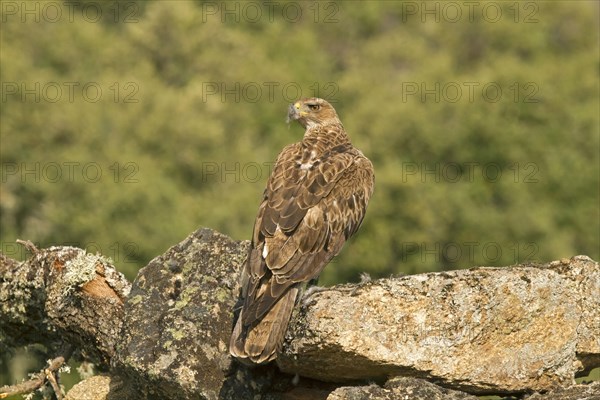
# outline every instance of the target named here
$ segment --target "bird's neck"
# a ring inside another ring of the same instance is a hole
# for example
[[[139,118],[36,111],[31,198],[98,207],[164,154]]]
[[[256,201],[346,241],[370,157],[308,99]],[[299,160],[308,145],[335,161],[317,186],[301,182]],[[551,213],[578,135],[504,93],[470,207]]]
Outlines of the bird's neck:
[[[305,146],[312,147],[316,146],[323,149],[327,149],[342,145],[351,145],[350,139],[346,133],[342,124],[337,122],[336,124],[322,125],[307,127],[302,141]]]

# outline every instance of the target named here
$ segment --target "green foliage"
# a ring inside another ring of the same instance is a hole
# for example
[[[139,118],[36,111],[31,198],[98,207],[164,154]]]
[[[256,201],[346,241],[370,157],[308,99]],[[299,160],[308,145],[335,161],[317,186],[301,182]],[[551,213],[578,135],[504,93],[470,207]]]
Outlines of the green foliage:
[[[280,148],[301,138],[302,128],[285,124],[286,107],[299,86],[304,97],[316,94],[332,100],[355,144],[374,162],[377,187],[362,229],[323,275],[322,283],[356,280],[362,270],[378,276],[484,265],[503,265],[532,260],[544,261],[581,254],[599,259],[598,5],[594,2],[493,3],[502,11],[500,20],[476,7],[471,19],[466,5],[459,20],[439,1],[437,14],[424,13],[425,2],[279,2],[270,16],[266,7],[258,19],[246,2],[228,2],[231,14],[224,14],[224,2],[150,1],[137,3],[73,2],[71,19],[65,6],[61,20],[49,22],[44,7],[62,2],[40,2],[40,19],[2,8],[1,128],[2,186],[0,231],[3,250],[15,257],[14,239],[29,239],[42,246],[69,243],[108,255],[132,279],[139,268],[200,226],[208,226],[239,239],[248,239],[267,175]],[[89,14],[102,3],[102,18],[91,22]],[[295,19],[296,8],[302,9],[302,18]],[[63,90],[55,96],[53,82]],[[94,88],[103,90],[96,102]],[[70,100],[69,85],[76,85]]]

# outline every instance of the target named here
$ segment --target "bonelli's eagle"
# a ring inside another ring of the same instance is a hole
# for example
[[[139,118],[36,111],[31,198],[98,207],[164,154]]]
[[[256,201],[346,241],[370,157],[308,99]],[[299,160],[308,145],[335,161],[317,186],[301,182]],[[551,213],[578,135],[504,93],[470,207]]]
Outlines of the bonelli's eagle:
[[[230,353],[243,362],[251,364],[265,363],[273,360],[281,346],[296,301],[303,284],[318,277],[329,261],[340,252],[344,244],[358,229],[364,217],[374,186],[374,173],[372,164],[351,142],[334,108],[326,100],[308,97],[289,106],[288,121],[297,121],[306,129],[302,141],[286,146],[278,156],[265,190],[255,222],[250,252],[242,276],[242,306],[231,337]]]

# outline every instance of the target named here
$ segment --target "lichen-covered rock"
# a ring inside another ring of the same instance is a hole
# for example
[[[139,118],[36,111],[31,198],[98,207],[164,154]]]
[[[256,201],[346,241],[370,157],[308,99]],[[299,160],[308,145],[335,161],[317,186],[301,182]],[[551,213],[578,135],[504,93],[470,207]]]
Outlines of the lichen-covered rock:
[[[65,400],[111,400],[138,399],[137,393],[133,391],[125,384],[121,378],[113,376],[103,375],[98,375],[87,378],[73,386],[66,395]]]
[[[111,378],[108,376],[97,375],[99,376],[93,376],[79,382],[70,389],[65,398],[65,400],[107,400],[110,389]]]
[[[545,267],[558,273],[565,278],[570,280],[573,286],[579,293],[577,304],[577,309],[580,314],[580,323],[578,326],[578,337],[576,351],[579,359],[582,363],[586,371],[600,366],[600,274],[598,270],[598,263],[593,262],[588,256],[576,256],[569,260],[554,261],[546,265]]]
[[[549,399],[556,400],[600,400],[600,381],[596,381],[588,384],[582,384],[574,385],[568,388],[560,389],[547,393],[542,394],[538,393],[524,398],[527,400],[545,400]]]
[[[108,367],[115,352],[115,346],[121,330],[124,313],[124,301],[129,293],[131,285],[122,273],[118,272],[112,264],[111,260],[100,255],[89,254],[84,250],[71,247],[50,247],[35,255],[45,265],[41,268],[46,270],[46,297],[45,309],[52,324],[61,334],[64,340],[80,349],[85,358],[93,361],[104,369]]]
[[[40,250],[31,247],[33,255],[25,262],[16,262],[0,254],[0,298],[2,306],[0,310],[0,350],[5,351],[15,347],[35,343],[41,343],[52,353],[57,351],[62,343],[69,343],[79,354],[103,367],[108,367],[115,350],[115,343],[121,328],[123,316],[123,301],[129,292],[131,286],[124,276],[115,269],[110,260],[99,255],[88,254],[85,250],[67,246],[56,246]]]
[[[39,342],[45,343],[58,341],[57,335],[48,323],[44,309],[44,304],[46,300],[44,273],[43,269],[34,270],[27,268],[25,263],[13,260],[0,253],[0,312],[0,353],[9,353],[13,348]]]
[[[364,386],[351,386],[341,387],[332,392],[327,398],[327,400],[395,400],[399,399],[422,400],[477,400],[477,397],[465,393],[443,388],[422,379],[407,377],[397,377],[390,380],[382,387],[376,385]]]
[[[552,398],[600,400],[598,384],[573,386],[575,373],[582,373],[600,365],[600,269],[598,263],[583,255],[543,265],[528,264],[502,268],[486,268],[417,275],[328,288],[304,300],[292,319],[277,365],[249,368],[234,362],[227,351],[239,289],[239,275],[248,250],[248,242],[238,242],[209,229],[200,229],[142,269],[132,287],[106,258],[67,246],[38,250],[32,247],[33,257],[21,263],[0,255],[0,350],[31,343],[42,343],[53,352],[62,339],[109,371],[110,375],[88,379],[69,392],[71,400],[89,399],[91,393],[106,393],[105,399],[214,399],[315,400],[423,398],[466,399],[473,397],[447,388],[459,389],[472,394],[497,394],[551,392]],[[383,387],[368,383],[388,381]]]
[[[477,394],[545,391],[573,385],[575,373],[590,367],[599,355],[600,287],[600,269],[597,263],[583,255],[571,259],[544,265],[525,265],[506,268],[481,268],[417,275],[371,282],[358,287],[354,285],[339,286],[314,294],[310,306],[302,308],[297,317],[293,319],[287,334],[288,340],[277,360],[283,371],[317,379],[340,382],[359,379],[379,380],[395,376],[412,376],[439,381],[442,385]]]
[[[119,354],[116,360],[116,370],[130,377],[141,398],[217,399],[221,391],[235,384],[226,382],[230,377],[231,360],[228,350],[228,343],[233,321],[233,311],[239,291],[238,276],[246,257],[248,243],[234,241],[226,236],[209,229],[201,229],[153,260],[139,272],[126,303],[126,314]]]

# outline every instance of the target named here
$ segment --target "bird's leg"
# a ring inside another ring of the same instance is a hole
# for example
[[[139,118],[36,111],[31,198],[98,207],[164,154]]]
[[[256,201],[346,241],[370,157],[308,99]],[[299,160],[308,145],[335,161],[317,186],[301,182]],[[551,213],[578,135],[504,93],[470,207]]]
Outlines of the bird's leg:
[[[302,291],[300,297],[299,295],[301,305],[304,307],[308,306],[314,303],[314,299],[313,298],[316,293],[319,293],[324,291],[331,290],[331,288],[315,286],[309,286],[312,285],[317,285],[318,277],[309,281],[307,285],[308,288]],[[367,284],[371,283],[372,279],[369,274],[363,272],[360,276],[360,283],[352,285],[341,285],[336,286],[334,290],[342,292],[349,292],[349,296],[356,296],[359,290]]]
[[[314,294],[322,292],[327,290],[330,288],[315,286],[318,282],[318,277],[317,277],[310,280],[303,291],[300,297],[300,302],[302,307],[306,307],[314,303],[314,299],[313,298]]]

